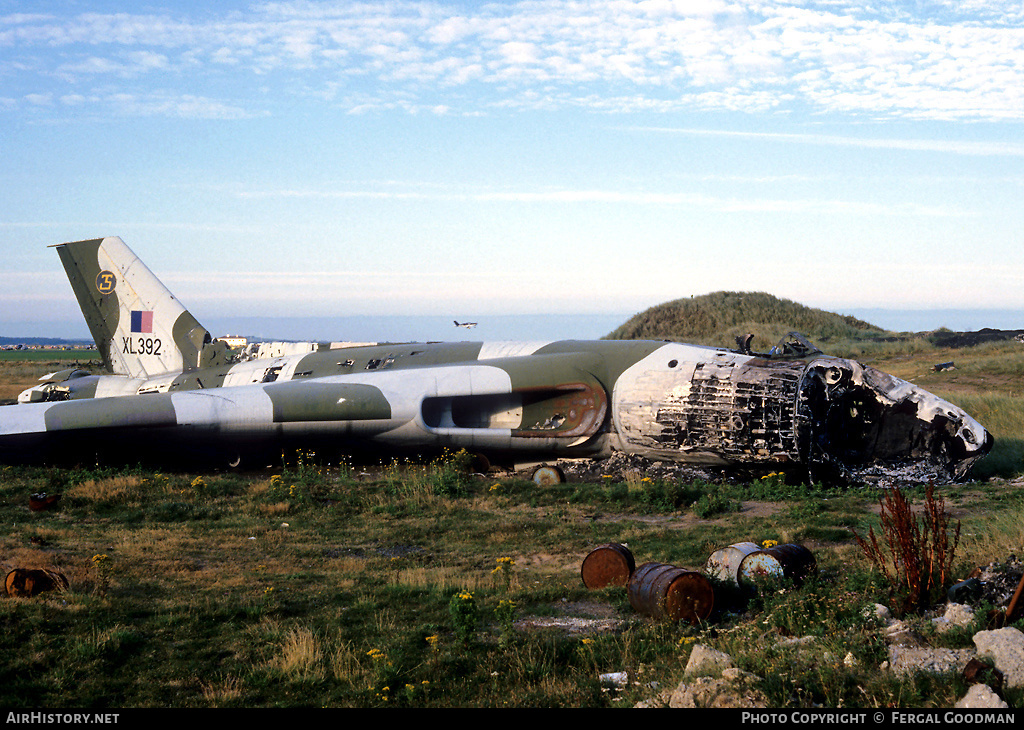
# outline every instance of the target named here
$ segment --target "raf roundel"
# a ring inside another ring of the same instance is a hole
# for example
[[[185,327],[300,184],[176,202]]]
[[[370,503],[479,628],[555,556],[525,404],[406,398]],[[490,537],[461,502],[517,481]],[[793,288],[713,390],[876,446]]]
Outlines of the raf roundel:
[[[114,290],[116,283],[116,278],[113,272],[105,270],[97,274],[96,283],[96,288],[99,293],[105,295],[109,294]]]

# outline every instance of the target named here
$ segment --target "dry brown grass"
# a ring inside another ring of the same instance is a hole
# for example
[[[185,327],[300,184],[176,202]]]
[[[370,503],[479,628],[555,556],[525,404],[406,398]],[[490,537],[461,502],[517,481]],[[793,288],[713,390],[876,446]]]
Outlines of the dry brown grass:
[[[323,642],[320,636],[309,628],[299,627],[290,630],[286,635],[280,649],[280,653],[271,659],[269,665],[284,674],[294,678],[319,680],[323,678],[325,671]]]
[[[120,475],[112,477],[99,479],[89,479],[69,487],[66,492],[69,497],[88,501],[125,504],[150,499],[155,495],[167,494],[172,492],[168,479],[159,477],[153,478],[132,475]]]
[[[244,684],[236,677],[228,676],[211,681],[200,681],[203,697],[211,707],[220,707],[238,702],[244,695]]]
[[[441,566],[437,567],[415,567],[398,570],[394,575],[394,583],[414,588],[435,589],[439,591],[458,590],[476,591],[483,587],[489,587],[493,584],[489,575],[482,572],[468,571],[464,567],[454,566]]]

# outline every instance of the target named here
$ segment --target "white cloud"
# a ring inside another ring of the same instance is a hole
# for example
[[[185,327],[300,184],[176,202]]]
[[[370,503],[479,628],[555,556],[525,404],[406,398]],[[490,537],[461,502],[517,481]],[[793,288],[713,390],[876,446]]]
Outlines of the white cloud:
[[[238,106],[227,104],[219,100],[188,94],[177,94],[166,92],[159,92],[151,94],[139,95],[120,93],[98,99],[105,105],[109,104],[114,112],[127,116],[158,116],[193,119],[243,119],[261,115]]]
[[[373,3],[277,2],[220,17],[182,14],[89,13],[71,17],[20,14],[0,17],[0,41],[9,71],[28,94],[81,93],[81,89],[50,88],[54,74],[72,86],[104,75],[113,84],[151,77],[163,87],[179,83],[179,93],[194,93],[195,74],[173,76],[182,69],[218,68],[243,88],[274,74],[286,95],[291,88],[326,89],[339,81],[394,108],[401,98],[412,108],[443,105],[466,112],[523,105],[535,91],[547,106],[577,105],[608,97],[608,84],[632,104],[604,105],[604,110],[675,108],[812,110],[818,112],[918,119],[1024,119],[1024,13],[1018,3],[925,3],[875,8],[844,1],[796,3],[774,0],[752,5],[712,0],[648,0],[644,2],[541,0],[468,7],[410,2]],[[122,92],[139,95],[141,86],[123,86]]]

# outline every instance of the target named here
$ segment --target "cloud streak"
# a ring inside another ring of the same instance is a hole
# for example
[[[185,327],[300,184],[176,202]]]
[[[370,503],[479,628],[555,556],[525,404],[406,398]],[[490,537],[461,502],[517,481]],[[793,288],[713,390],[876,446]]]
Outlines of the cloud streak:
[[[632,128],[639,131],[698,136],[740,138],[755,140],[870,149],[886,149],[928,152],[938,152],[976,156],[1003,156],[1024,157],[1024,144],[1012,142],[975,142],[959,140],[936,140],[887,138],[883,139],[828,135],[751,132],[699,129],[655,127]]]
[[[278,198],[322,200],[370,200],[395,202],[416,201],[475,203],[479,204],[502,203],[568,205],[584,204],[679,207],[721,212],[800,213],[866,215],[926,216],[939,218],[973,216],[970,210],[907,203],[885,204],[849,200],[805,199],[726,198],[694,193],[587,189],[513,190],[467,193],[371,190],[282,189],[236,192],[239,198],[252,200]]]

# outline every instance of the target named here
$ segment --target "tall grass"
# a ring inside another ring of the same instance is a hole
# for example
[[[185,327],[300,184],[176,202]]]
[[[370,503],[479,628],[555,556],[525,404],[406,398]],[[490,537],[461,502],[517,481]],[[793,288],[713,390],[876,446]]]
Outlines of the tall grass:
[[[983,425],[995,437],[992,451],[973,468],[974,479],[985,480],[993,477],[1012,478],[1024,471],[1024,398],[998,394],[958,394],[956,398],[957,405],[964,409]]]

